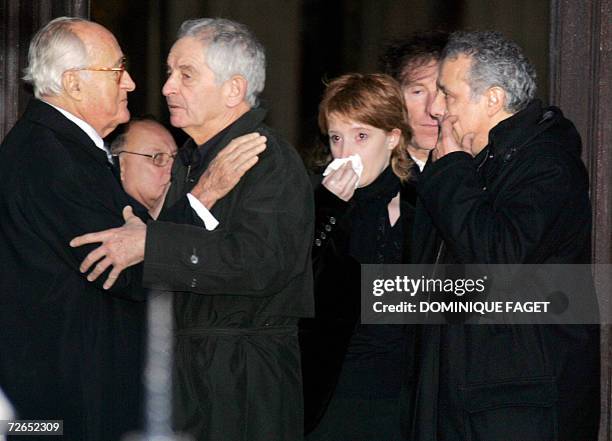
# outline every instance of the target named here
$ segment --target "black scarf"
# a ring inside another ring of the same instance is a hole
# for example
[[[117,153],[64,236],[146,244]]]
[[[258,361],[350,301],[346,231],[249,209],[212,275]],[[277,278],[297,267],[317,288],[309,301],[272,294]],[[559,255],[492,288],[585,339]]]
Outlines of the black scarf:
[[[392,229],[389,220],[388,205],[400,190],[400,180],[393,172],[389,165],[372,183],[365,187],[356,189],[352,200],[355,206],[352,212],[351,232],[349,248],[349,254],[361,263],[401,263],[401,247],[402,241],[401,222],[398,220]]]

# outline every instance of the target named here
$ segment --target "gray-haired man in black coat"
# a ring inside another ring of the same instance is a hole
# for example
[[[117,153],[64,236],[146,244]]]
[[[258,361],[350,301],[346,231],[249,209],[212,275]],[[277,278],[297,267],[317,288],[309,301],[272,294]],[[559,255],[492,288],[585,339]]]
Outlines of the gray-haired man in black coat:
[[[93,278],[112,264],[111,276],[116,276],[125,267],[144,260],[144,286],[174,291],[176,332],[175,419],[177,428],[191,434],[199,440],[297,440],[303,437],[303,412],[297,320],[314,312],[310,255],[314,223],[312,192],[305,169],[295,149],[264,124],[266,111],[258,106],[258,96],[264,87],[265,59],[263,48],[244,25],[224,19],[195,19],[184,22],[168,57],[168,78],[162,90],[169,107],[171,123],[191,136],[174,165],[173,180],[164,209],[157,221],[145,225],[135,220],[118,229],[87,235],[73,243],[104,242],[85,260],[84,268],[94,264]],[[222,175],[215,161],[220,158],[237,158],[236,168],[247,172],[226,195],[197,184],[202,176]],[[267,138],[265,151],[260,150],[256,134],[253,148],[260,156],[244,160],[242,155],[227,146],[233,138],[256,131]],[[194,205],[194,198],[203,203]]]
[[[416,216],[414,252],[419,263],[495,264],[585,264],[590,262],[591,220],[587,173],[580,159],[581,141],[574,126],[556,107],[543,108],[535,98],[535,72],[517,45],[495,32],[453,33],[442,57],[438,80],[438,94],[429,111],[440,121],[440,139],[418,183],[419,205]],[[409,439],[421,441],[448,440],[518,441],[535,440],[596,440],[599,417],[599,331],[597,325],[502,325],[424,325],[421,333],[416,403],[405,417],[413,422]],[[596,306],[595,296],[589,291],[580,294],[579,302]]]

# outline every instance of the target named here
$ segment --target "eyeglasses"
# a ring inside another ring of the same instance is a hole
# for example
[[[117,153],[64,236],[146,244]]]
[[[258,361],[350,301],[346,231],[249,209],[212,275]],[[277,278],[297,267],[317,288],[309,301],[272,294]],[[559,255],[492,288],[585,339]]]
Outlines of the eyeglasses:
[[[121,60],[119,67],[91,67],[79,68],[67,69],[73,71],[95,71],[110,72],[114,72],[116,82],[118,84],[121,82],[123,74],[127,69],[127,60],[124,56]]]
[[[172,159],[173,161],[177,154],[169,154],[164,152],[160,152],[152,154],[146,154],[128,151],[123,150],[112,155],[114,156],[118,156],[122,153],[126,153],[151,158],[154,165],[158,167],[165,167]]]

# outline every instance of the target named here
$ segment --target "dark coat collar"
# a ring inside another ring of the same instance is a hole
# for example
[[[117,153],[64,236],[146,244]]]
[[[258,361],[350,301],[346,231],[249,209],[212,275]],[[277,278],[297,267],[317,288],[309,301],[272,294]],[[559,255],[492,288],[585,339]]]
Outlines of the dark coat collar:
[[[22,117],[32,122],[43,126],[57,133],[58,137],[68,138],[81,147],[98,162],[105,165],[109,162],[105,152],[98,148],[93,141],[83,130],[52,106],[38,99],[31,99]]]
[[[173,205],[191,189],[210,162],[233,138],[254,131],[260,126],[266,115],[267,111],[262,108],[256,108],[247,112],[208,141],[199,146],[190,138],[179,150],[180,161],[174,161],[172,173],[172,184],[167,195],[164,207],[168,208]]]
[[[535,99],[528,104],[527,107],[502,121],[489,132],[488,147],[489,152],[498,155],[502,154],[510,148],[519,149],[540,133],[544,131],[564,117],[561,112],[557,107],[550,107],[544,110],[540,100]]]
[[[250,110],[242,116],[222,132],[223,136],[218,144],[215,154],[230,142],[233,138],[253,131],[262,124],[267,114],[267,110],[262,108],[256,108]]]
[[[257,108],[249,110],[234,122],[218,133],[202,145],[197,145],[191,138],[186,142],[179,155],[184,165],[188,165],[194,161],[194,157],[201,155],[205,162],[210,162],[219,152],[224,147],[235,137],[254,131],[264,120],[268,110],[261,108]]]
[[[513,145],[519,144],[526,134],[526,128],[535,125],[540,118],[541,120],[542,111],[541,102],[538,100],[534,100],[524,109],[497,124],[489,133],[489,146],[498,153]]]
[[[81,149],[94,160],[114,174],[118,182],[119,187],[126,198],[124,205],[131,205],[134,211],[141,219],[145,220],[149,219],[148,210],[136,200],[122,190],[118,169],[114,170],[112,166],[108,161],[108,157],[104,151],[95,145],[93,141],[85,132],[56,109],[50,105],[38,99],[31,99],[23,115],[23,118],[35,124],[41,125],[55,133],[59,140],[63,138],[69,140],[76,148]]]

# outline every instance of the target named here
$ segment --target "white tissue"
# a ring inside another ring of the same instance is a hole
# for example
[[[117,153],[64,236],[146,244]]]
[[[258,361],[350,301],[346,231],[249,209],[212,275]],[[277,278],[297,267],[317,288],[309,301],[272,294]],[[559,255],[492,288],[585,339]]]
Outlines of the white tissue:
[[[323,176],[326,176],[332,172],[338,169],[346,163],[350,161],[353,171],[357,174],[358,178],[354,188],[357,188],[360,179],[363,171],[363,163],[361,158],[357,153],[348,157],[334,159],[327,167],[323,173]]]

